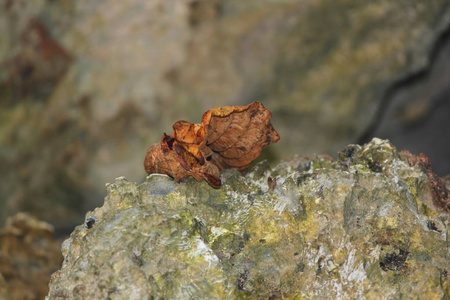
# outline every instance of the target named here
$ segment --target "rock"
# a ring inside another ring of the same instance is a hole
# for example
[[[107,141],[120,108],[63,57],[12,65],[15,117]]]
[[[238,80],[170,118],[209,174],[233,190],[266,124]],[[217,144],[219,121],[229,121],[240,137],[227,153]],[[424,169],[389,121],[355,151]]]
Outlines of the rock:
[[[62,262],[62,256],[60,252],[60,243],[56,241],[53,236],[53,228],[50,224],[40,221],[34,217],[25,213],[19,213],[8,219],[6,226],[0,230],[0,299],[43,299],[48,292],[48,283],[50,279],[50,275],[60,267]]]
[[[433,205],[431,170],[423,168],[424,158],[400,153],[386,140],[375,139],[364,146],[350,145],[340,152],[337,162],[326,156],[311,158],[299,157],[270,168],[267,162],[260,163],[244,176],[234,171],[222,172],[222,189],[213,189],[206,183],[189,179],[178,184],[165,175],[150,175],[141,185],[131,182],[122,177],[107,185],[108,194],[102,207],[86,214],[85,224],[78,226],[62,246],[64,261],[62,268],[52,275],[48,299],[102,299],[110,297],[118,299],[185,298],[291,298],[299,294],[302,298],[365,299],[387,299],[412,296],[423,299],[445,299],[450,297],[450,257],[448,240],[449,213]]]
[[[201,113],[214,107],[229,105],[246,105],[254,100],[260,101],[274,113],[273,122],[282,137],[279,144],[269,148],[264,154],[266,158],[290,157],[300,149],[306,155],[336,151],[357,138],[369,125],[376,111],[384,104],[385,93],[392,83],[429,65],[429,54],[445,30],[450,27],[450,10],[447,0],[410,0],[407,5],[399,1],[364,1],[232,0],[159,0],[99,1],[73,0],[61,1],[37,0],[33,1],[5,1],[0,10],[0,88],[0,180],[5,183],[0,198],[9,200],[0,203],[0,223],[15,212],[26,210],[64,230],[81,222],[85,211],[98,205],[103,196],[102,184],[121,174],[136,182],[146,177],[141,162],[148,147],[159,140],[163,132],[169,133],[171,124],[181,119],[199,123]]]

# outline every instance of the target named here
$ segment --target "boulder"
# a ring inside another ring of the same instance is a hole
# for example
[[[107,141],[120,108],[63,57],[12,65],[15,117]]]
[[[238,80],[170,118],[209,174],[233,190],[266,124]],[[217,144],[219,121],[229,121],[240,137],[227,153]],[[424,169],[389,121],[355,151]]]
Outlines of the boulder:
[[[449,222],[450,198],[445,182],[434,174],[425,155],[415,156],[405,152],[400,153],[386,140],[374,139],[364,146],[350,145],[340,152],[336,162],[327,156],[297,157],[271,168],[267,162],[261,162],[245,175],[229,170],[222,173],[222,188],[213,190],[207,183],[188,179],[178,184],[166,175],[152,174],[140,185],[121,177],[107,185],[108,194],[102,206],[86,214],[85,223],[77,227],[62,246],[64,258],[62,268],[52,275],[48,299],[146,299],[175,298],[182,299],[285,298],[380,299],[402,298],[443,299],[450,297],[450,256],[447,238]]]

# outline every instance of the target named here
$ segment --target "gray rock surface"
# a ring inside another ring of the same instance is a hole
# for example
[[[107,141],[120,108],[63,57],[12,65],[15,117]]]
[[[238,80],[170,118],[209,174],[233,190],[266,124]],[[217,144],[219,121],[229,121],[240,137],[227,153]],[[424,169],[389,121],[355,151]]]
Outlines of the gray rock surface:
[[[231,170],[222,174],[222,189],[213,189],[206,183],[188,179],[178,184],[165,175],[150,175],[141,185],[131,182],[122,177],[107,185],[108,194],[103,206],[87,213],[85,224],[78,226],[63,244],[64,264],[52,277],[48,299],[187,299],[279,298],[378,299],[447,299],[450,295],[450,260],[448,234],[450,215],[433,205],[435,194],[424,166],[413,162],[415,157],[399,153],[388,141],[376,139],[364,146],[350,145],[341,152],[337,161],[321,156],[310,159],[301,156],[271,168],[263,161],[244,176]],[[441,189],[444,196],[448,191],[444,185]]]
[[[269,148],[264,155],[268,158],[290,157],[294,154],[333,153],[352,142],[365,130],[377,109],[383,102],[384,93],[391,83],[428,65],[430,49],[445,29],[450,27],[450,9],[447,0],[372,1],[224,0],[155,0],[101,1],[72,0],[62,1],[44,0],[28,1],[0,1],[0,179],[3,183],[0,194],[0,223],[17,211],[32,211],[38,217],[55,225],[57,230],[70,228],[80,220],[87,207],[93,208],[103,196],[102,185],[122,173],[135,182],[144,179],[142,160],[148,146],[158,141],[164,131],[169,132],[173,123],[181,119],[198,122],[203,111],[214,107],[229,105],[245,105],[254,100],[262,101],[274,114],[273,124],[283,137],[279,144]]]

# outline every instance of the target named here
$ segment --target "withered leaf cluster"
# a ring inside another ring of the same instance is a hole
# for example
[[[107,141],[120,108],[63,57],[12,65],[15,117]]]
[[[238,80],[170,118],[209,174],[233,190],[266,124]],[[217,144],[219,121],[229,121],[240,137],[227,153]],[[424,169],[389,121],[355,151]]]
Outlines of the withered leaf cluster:
[[[213,187],[218,188],[221,184],[219,176],[221,170],[232,168],[241,172],[245,171],[253,160],[258,157],[263,148],[280,139],[279,135],[270,122],[271,114],[260,102],[253,102],[246,106],[234,106],[222,107],[206,111],[203,115],[201,124],[196,124],[185,121],[178,121],[173,126],[173,131],[171,136],[163,134],[160,143],[152,146],[148,149],[144,163],[145,170],[148,174],[161,173],[169,175],[177,181],[192,176],[198,181],[206,180]]]

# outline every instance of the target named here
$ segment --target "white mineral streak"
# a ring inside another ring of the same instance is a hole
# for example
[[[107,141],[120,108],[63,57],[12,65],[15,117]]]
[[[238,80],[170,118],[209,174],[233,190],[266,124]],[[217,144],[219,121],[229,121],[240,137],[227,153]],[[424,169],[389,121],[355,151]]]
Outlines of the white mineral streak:
[[[211,232],[214,237],[214,239],[215,239],[220,236],[224,234],[229,232],[230,231],[226,229],[221,227],[212,226],[210,230],[211,230]]]
[[[339,270],[339,272],[341,276],[341,278],[344,278],[349,281],[354,281],[357,283],[361,283],[367,278],[366,273],[363,266],[363,264],[358,258],[358,262],[356,259],[356,249],[352,249],[348,255],[347,259],[344,264]]]
[[[194,239],[194,243],[192,251],[188,254],[191,258],[195,258],[199,256],[202,256],[204,260],[208,263],[208,267],[211,268],[215,268],[218,263],[219,263],[219,259],[218,258],[207,244],[202,241],[199,237],[195,237]]]

